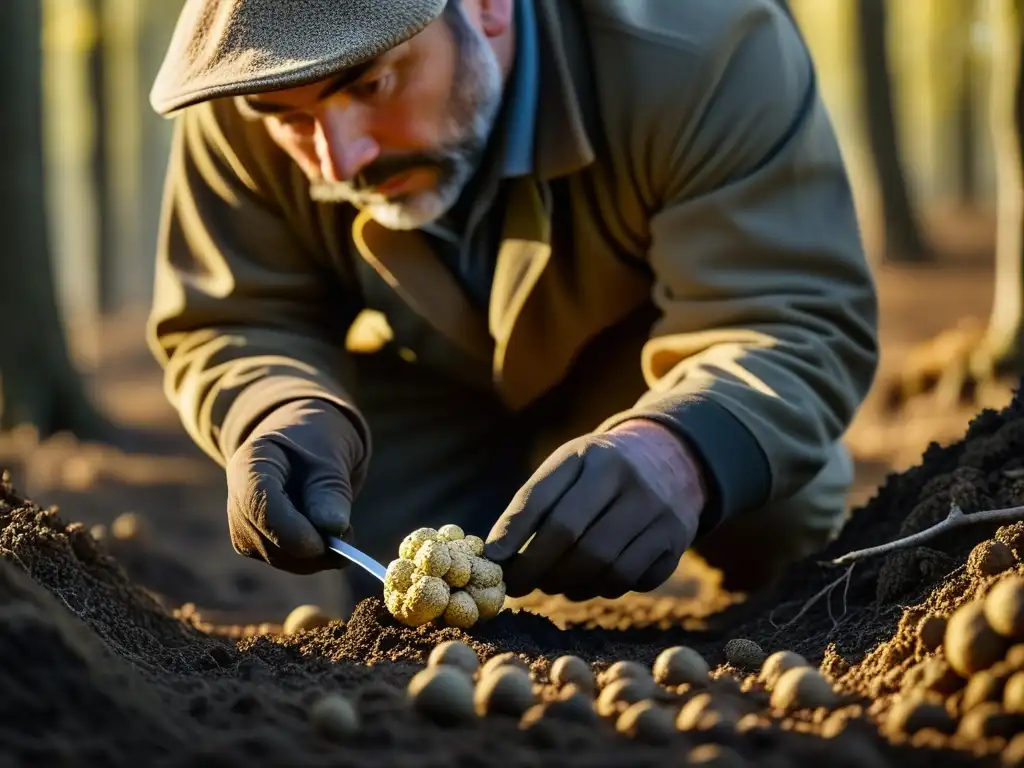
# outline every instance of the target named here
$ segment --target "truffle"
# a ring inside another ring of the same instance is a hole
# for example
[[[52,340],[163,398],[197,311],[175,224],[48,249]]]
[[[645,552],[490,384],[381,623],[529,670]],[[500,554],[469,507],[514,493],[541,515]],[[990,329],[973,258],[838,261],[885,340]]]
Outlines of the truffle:
[[[1000,635],[1011,640],[1024,641],[1024,579],[1016,578],[1005,578],[995,584],[984,599],[984,613],[986,621],[993,630]]]
[[[474,690],[472,680],[464,672],[453,666],[439,665],[420,670],[410,681],[407,688],[407,695],[412,699],[415,709],[432,720],[440,724],[455,724],[472,719],[475,715],[473,703]]]
[[[437,644],[429,654],[427,661],[428,666],[451,666],[461,670],[469,675],[473,675],[480,666],[478,656],[474,649],[465,643],[454,640],[450,640]]]
[[[1008,647],[1008,641],[995,632],[986,620],[983,600],[974,600],[958,608],[949,618],[944,638],[945,655],[953,669],[964,678],[991,666],[1002,657]]]
[[[702,684],[708,681],[710,673],[710,667],[702,656],[694,649],[684,646],[673,646],[662,651],[655,660],[652,668],[654,680],[661,685],[674,686],[685,684]]]

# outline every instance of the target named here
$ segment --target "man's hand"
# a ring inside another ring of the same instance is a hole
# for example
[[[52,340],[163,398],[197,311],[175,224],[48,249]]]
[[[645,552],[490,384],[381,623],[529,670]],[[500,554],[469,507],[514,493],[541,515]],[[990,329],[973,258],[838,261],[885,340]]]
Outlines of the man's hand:
[[[350,518],[353,495],[352,473],[359,464],[363,451],[362,443],[352,423],[338,407],[326,401],[309,399],[286,403],[269,414],[257,425],[227,464],[228,514],[229,530],[234,549],[240,554],[262,560],[279,569],[301,574],[344,567],[347,561],[326,548],[323,537],[328,534],[344,537],[350,530]]]
[[[629,591],[649,592],[671,577],[681,556],[694,540],[707,495],[699,465],[677,435],[653,421],[636,418],[602,434],[584,436],[564,444],[539,467],[492,528],[486,547],[486,557],[503,564],[508,595],[517,597],[538,589],[548,594],[563,594],[573,601],[598,597],[617,598]]]

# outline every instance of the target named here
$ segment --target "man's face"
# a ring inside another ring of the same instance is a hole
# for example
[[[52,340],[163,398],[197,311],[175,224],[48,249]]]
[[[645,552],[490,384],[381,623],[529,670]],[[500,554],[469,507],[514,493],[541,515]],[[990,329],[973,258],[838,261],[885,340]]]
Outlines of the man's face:
[[[328,202],[347,202],[368,211],[379,224],[392,229],[416,229],[441,217],[455,202],[480,162],[501,103],[504,74],[490,40],[509,27],[512,0],[488,3],[477,0],[463,0],[418,35],[366,65],[308,86],[245,97],[242,109],[262,118],[272,139],[298,163],[310,180],[313,199]]]

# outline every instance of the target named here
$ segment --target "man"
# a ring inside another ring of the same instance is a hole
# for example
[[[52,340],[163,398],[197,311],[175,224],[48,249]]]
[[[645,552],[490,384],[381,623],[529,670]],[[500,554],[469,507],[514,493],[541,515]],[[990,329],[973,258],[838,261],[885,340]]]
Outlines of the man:
[[[166,191],[150,337],[166,375],[166,390],[193,439],[227,470],[229,532],[236,551],[294,573],[309,573],[345,564],[324,548],[323,534],[345,535],[385,563],[413,528],[453,523],[488,539],[486,555],[503,564],[510,596],[538,590],[576,600],[651,590],[666,581],[691,545],[740,589],[765,585],[792,561],[822,548],[842,525],[852,463],[838,442],[873,380],[877,357],[875,289],[862,249],[849,184],[807,51],[788,16],[771,0],[450,0],[306,0],[188,0],[153,90],[154,109],[177,118]]]

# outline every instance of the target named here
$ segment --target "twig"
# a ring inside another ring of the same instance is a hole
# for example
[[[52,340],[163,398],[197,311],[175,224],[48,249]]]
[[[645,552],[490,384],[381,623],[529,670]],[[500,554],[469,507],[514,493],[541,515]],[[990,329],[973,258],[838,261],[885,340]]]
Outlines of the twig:
[[[841,566],[851,564],[864,559],[915,546],[948,531],[962,526],[981,523],[1005,523],[1018,521],[1024,519],[1024,506],[978,512],[967,514],[955,502],[951,504],[949,513],[944,520],[920,532],[877,546],[851,552],[830,561],[830,565]]]
[[[831,606],[831,593],[841,584],[846,581],[843,597],[844,602],[843,615],[846,611],[846,597],[855,564],[851,564],[844,574],[826,585],[817,593],[804,603],[800,611],[792,618],[784,624],[780,626],[776,624],[773,617],[774,611],[769,616],[769,621],[776,630],[781,631],[791,626],[806,614],[820,599],[825,598],[828,602],[828,609],[834,625],[838,628],[838,623],[832,613]]]

